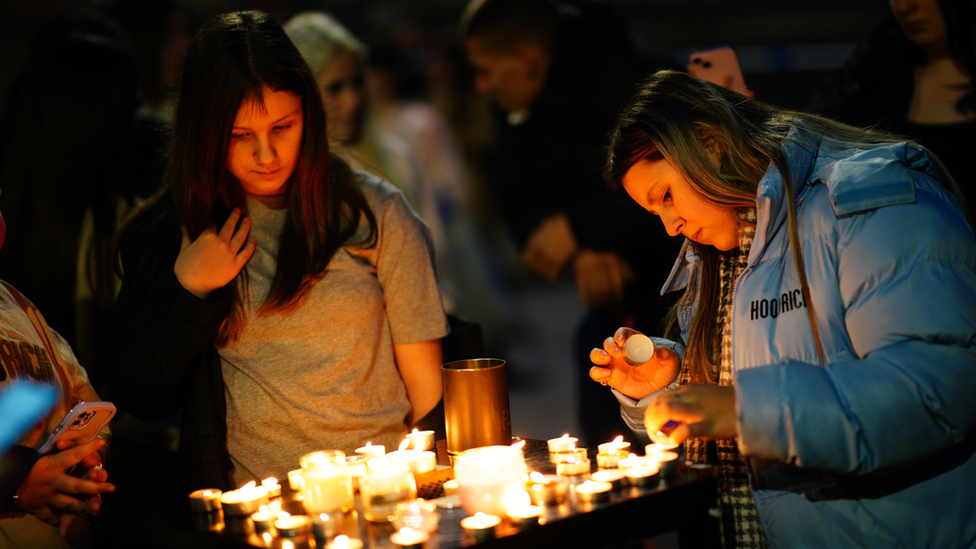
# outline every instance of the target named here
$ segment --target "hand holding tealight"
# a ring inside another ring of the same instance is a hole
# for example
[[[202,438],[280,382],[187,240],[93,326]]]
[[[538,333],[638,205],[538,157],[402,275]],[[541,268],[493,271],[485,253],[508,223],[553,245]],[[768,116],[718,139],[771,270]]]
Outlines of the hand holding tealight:
[[[622,327],[617,330],[612,338],[607,338],[602,349],[593,349],[590,353],[590,359],[596,366],[590,369],[590,377],[596,381],[608,385],[629,397],[638,400],[667,386],[674,381],[680,366],[679,357],[672,349],[654,345],[648,337],[633,329]]]

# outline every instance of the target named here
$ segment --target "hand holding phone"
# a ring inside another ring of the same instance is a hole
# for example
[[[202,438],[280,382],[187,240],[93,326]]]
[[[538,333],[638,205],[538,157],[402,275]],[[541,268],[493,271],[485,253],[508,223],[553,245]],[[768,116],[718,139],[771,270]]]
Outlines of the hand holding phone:
[[[754,97],[754,93],[747,88],[735,51],[730,47],[722,47],[693,53],[689,57],[688,73],[693,76],[725,87],[749,97]]]
[[[103,401],[81,402],[70,410],[58,426],[51,434],[38,451],[43,455],[57,449],[56,444],[59,440],[69,440],[81,445],[92,440],[111,419],[116,414],[116,406],[110,402]]]

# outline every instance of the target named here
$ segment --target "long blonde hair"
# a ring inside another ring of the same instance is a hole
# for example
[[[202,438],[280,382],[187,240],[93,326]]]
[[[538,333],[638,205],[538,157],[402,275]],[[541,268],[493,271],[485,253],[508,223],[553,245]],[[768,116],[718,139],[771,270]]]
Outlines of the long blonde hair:
[[[788,164],[781,150],[789,129],[803,124],[815,132],[867,148],[905,140],[892,135],[846,125],[823,117],[779,108],[679,72],[661,71],[646,79],[630,102],[620,113],[610,136],[605,177],[612,190],[623,193],[622,178],[639,161],[665,159],[675,165],[702,199],[716,206],[742,211],[754,207],[758,184],[771,163],[777,167],[783,179],[787,206],[790,243],[821,364],[824,356],[802,258],[796,219],[795,191]],[[692,382],[707,383],[711,381],[709,373],[716,337],[716,319],[719,297],[719,254],[714,247],[691,243],[701,258],[699,302],[690,331],[685,360]],[[677,339],[676,305],[669,316],[667,336]],[[717,146],[722,160],[717,168],[709,157],[705,147]],[[949,189],[962,201],[958,188],[950,176]]]

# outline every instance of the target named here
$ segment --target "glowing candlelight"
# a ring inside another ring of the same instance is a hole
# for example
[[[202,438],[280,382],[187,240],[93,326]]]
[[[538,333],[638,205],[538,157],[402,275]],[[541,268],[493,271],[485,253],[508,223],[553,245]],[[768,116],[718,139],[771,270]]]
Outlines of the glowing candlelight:
[[[623,441],[623,436],[621,435],[609,442],[598,445],[598,453],[603,454],[607,454],[628,453],[631,446],[630,442]]]
[[[608,469],[606,470],[600,470],[591,474],[591,480],[598,482],[606,482],[611,484],[614,490],[622,489],[627,484],[627,478],[624,472],[618,469]]]
[[[362,549],[363,545],[362,539],[351,538],[345,535],[338,535],[332,542],[327,545],[327,549]]]
[[[570,476],[585,475],[589,473],[591,468],[591,464],[589,459],[574,459],[574,460],[556,463],[556,471],[558,475],[565,476]]]
[[[352,482],[346,467],[345,453],[340,450],[324,450],[305,455],[301,461],[304,466],[302,473],[302,502],[306,512],[312,514],[342,511],[347,511],[354,506]]]
[[[566,432],[562,437],[550,439],[547,442],[548,448],[550,453],[554,453],[568,449],[569,445],[578,442],[578,438],[569,436]]]
[[[609,501],[612,488],[612,483],[587,480],[575,487],[576,494],[580,501],[586,503],[605,503]]]
[[[384,456],[379,458],[372,458],[367,461],[367,473],[360,479],[360,491],[366,520],[377,522],[388,522],[393,520],[396,504],[404,501],[408,501],[416,497],[416,483],[410,471],[400,463],[391,460]]]
[[[639,465],[628,468],[624,472],[627,477],[630,484],[639,488],[646,488],[656,486],[658,479],[657,475],[658,473],[658,468],[648,465]]]
[[[411,548],[419,548],[431,537],[428,533],[422,530],[416,530],[408,527],[404,527],[390,536],[391,542],[400,547]]]
[[[241,516],[249,516],[253,513],[259,510],[260,506],[268,504],[267,492],[264,487],[258,487],[255,481],[250,481],[243,486],[236,490],[225,492],[221,495],[221,501],[222,507],[226,515]]]
[[[381,457],[385,455],[385,445],[373,445],[368,441],[364,446],[356,449],[357,454],[363,455],[367,458]]]
[[[432,451],[436,450],[435,432],[431,430],[420,431],[415,427],[411,432],[407,434],[407,440],[410,441],[409,448],[411,449],[427,451]]]
[[[567,479],[563,477],[555,475],[545,475],[539,472],[534,472],[529,473],[529,480],[526,486],[527,490],[532,502],[537,505],[555,505],[564,501],[567,493],[569,484]]]
[[[473,542],[478,543],[491,539],[495,537],[495,529],[500,524],[501,520],[499,516],[478,512],[473,515],[465,518],[460,521],[460,525],[465,533]]]
[[[281,487],[276,477],[268,477],[262,481],[262,487],[266,490],[267,494],[270,499],[281,498]]]
[[[454,471],[459,484],[458,494],[466,511],[470,513],[480,512],[503,515],[508,508],[515,506],[518,497],[524,490],[524,462],[520,453],[507,446],[489,446],[470,449],[459,454],[455,459]]]

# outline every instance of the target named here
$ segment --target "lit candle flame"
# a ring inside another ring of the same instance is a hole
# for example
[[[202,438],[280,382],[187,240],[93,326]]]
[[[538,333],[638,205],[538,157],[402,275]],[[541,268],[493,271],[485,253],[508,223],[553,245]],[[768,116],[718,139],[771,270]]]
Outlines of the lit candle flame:
[[[547,483],[546,477],[541,473],[537,471],[534,471],[529,474],[531,480],[536,483],[543,484]]]
[[[525,446],[526,442],[526,440],[521,440],[521,441],[511,444],[511,448],[515,450],[520,450]]]
[[[268,477],[262,481],[262,486],[264,486],[270,488],[274,487],[274,486],[278,485],[278,481],[276,477]]]
[[[419,432],[417,428],[414,428],[410,434],[413,435],[418,434]]]
[[[561,438],[569,438],[569,433],[564,433],[566,434],[563,434]]]
[[[411,442],[410,438],[405,438],[400,444],[398,448],[398,451],[405,451],[409,446]]]
[[[615,445],[619,445],[623,440],[623,435],[619,435],[611,441],[611,444]]]

